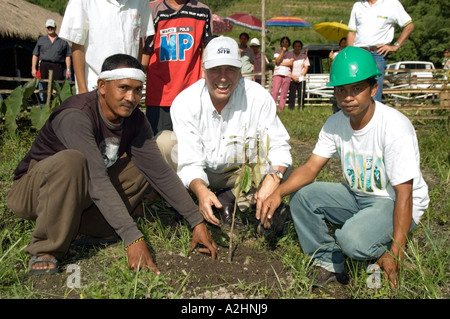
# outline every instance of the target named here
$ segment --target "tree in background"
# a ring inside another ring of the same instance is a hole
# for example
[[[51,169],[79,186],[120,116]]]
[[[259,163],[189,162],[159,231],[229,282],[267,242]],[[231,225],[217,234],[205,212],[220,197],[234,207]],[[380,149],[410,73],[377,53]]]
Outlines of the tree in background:
[[[450,7],[447,1],[443,0],[431,0],[427,1],[417,0],[403,0],[403,5],[412,18],[415,28],[408,40],[402,48],[396,52],[391,52],[388,58],[388,62],[412,60],[430,61],[434,63],[437,68],[441,68],[444,49],[450,47],[450,26],[448,23],[450,16]],[[398,38],[398,32],[395,38]]]
[[[58,12],[59,14],[64,15],[65,8],[68,2],[68,0],[26,0],[29,2],[40,6],[54,12]]]

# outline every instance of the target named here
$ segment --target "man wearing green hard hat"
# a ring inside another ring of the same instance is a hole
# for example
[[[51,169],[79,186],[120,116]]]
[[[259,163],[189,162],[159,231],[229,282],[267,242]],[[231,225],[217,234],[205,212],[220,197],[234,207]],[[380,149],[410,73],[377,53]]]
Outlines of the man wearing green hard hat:
[[[291,194],[290,200],[291,214],[303,252],[315,259],[311,277],[314,286],[323,286],[333,281],[345,284],[350,280],[346,270],[346,259],[366,261],[377,260],[370,268],[382,272],[392,287],[398,287],[398,274],[402,261],[408,234],[419,222],[429,204],[428,188],[421,174],[418,142],[414,128],[406,115],[373,99],[378,89],[377,78],[380,74],[373,57],[368,51],[355,47],[347,47],[338,54],[331,67],[329,86],[334,86],[334,95],[341,110],[329,117],[320,132],[316,146],[307,162],[295,169],[287,180],[281,184],[263,204],[262,218],[270,218],[284,196]],[[345,183],[335,183],[315,181],[320,171],[332,156],[340,159]],[[328,223],[339,225],[332,236],[329,232]]]

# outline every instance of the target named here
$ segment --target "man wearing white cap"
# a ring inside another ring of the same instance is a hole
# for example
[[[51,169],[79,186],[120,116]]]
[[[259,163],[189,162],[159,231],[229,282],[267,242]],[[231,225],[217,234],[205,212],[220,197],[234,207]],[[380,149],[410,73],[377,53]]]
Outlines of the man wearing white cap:
[[[120,237],[123,241],[128,257],[128,265],[132,268],[150,268],[156,273],[160,273],[153,261],[141,232],[130,215],[142,202],[142,198],[150,185],[158,191],[174,209],[184,217],[193,229],[192,250],[198,244],[202,244],[201,252],[209,252],[214,260],[217,255],[217,249],[195,204],[173,169],[164,161],[153,138],[153,134],[148,121],[138,107],[146,77],[138,60],[128,55],[118,54],[105,59],[98,81],[98,90],[70,97],[53,111],[49,119],[40,131],[29,152],[16,168],[13,186],[7,197],[8,207],[21,218],[36,220],[36,228],[32,235],[32,241],[25,250],[32,255],[30,263],[30,274],[59,272],[59,260],[64,257],[73,240],[79,237],[91,236],[91,243]]]
[[[250,201],[238,200],[241,212],[256,202],[256,217],[258,218],[260,204],[280,183],[285,172],[292,162],[289,143],[289,135],[276,113],[276,106],[270,94],[260,85],[253,81],[242,78],[240,54],[237,42],[232,38],[220,36],[210,41],[205,50],[203,62],[205,77],[180,93],[173,102],[171,112],[175,137],[172,132],[164,131],[158,138],[158,143],[168,161],[173,165],[182,181],[198,198],[200,211],[207,222],[220,226],[231,227],[235,197],[230,190],[234,187],[236,175],[229,176],[228,168],[241,164],[242,150],[235,142],[237,136],[238,140],[260,138],[265,142],[270,137],[270,147],[267,155],[271,163],[270,170],[261,173],[267,174],[257,191],[253,193]],[[236,221],[234,229],[241,230],[246,227],[241,221]],[[264,227],[270,228],[273,221],[268,221]],[[171,145],[175,145],[178,140],[178,146],[173,149]],[[215,211],[219,215],[219,219],[214,215]]]
[[[71,75],[71,59],[72,53],[71,48],[67,42],[58,36],[56,32],[56,22],[52,19],[48,19],[46,22],[47,35],[39,37],[35,46],[32,54],[31,73],[34,78],[49,79],[49,70],[53,70],[53,80],[59,80],[70,79]],[[46,96],[47,86],[47,82],[43,82],[43,86],[44,96]],[[40,76],[37,74],[39,69]]]
[[[255,57],[254,64],[254,72],[256,73],[260,73],[262,68],[262,64],[261,61],[263,58],[265,62],[266,68],[266,70],[269,63],[269,62],[265,54],[260,53],[260,42],[257,38],[253,38],[250,42],[250,47],[253,51]],[[261,84],[262,75],[255,75],[255,80],[256,82]]]

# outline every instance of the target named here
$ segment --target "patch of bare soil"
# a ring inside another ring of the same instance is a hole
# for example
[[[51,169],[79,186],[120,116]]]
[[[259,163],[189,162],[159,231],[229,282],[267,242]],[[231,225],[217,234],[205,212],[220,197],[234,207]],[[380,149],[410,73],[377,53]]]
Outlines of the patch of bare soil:
[[[221,248],[218,260],[213,260],[208,256],[195,252],[188,257],[168,252],[162,252],[158,258],[161,259],[160,270],[170,278],[180,278],[180,273],[184,276],[188,276],[188,280],[182,288],[183,298],[206,299],[232,299],[255,298],[280,298],[280,283],[286,285],[288,273],[282,263],[272,254],[252,248],[244,244],[239,244],[236,248],[231,262],[228,261],[228,248]],[[172,283],[176,288],[177,282]]]

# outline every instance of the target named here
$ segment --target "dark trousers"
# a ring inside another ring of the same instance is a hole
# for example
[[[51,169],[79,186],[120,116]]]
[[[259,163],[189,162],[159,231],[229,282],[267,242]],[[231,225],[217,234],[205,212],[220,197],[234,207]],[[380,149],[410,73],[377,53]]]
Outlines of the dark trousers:
[[[303,108],[304,106],[304,98],[306,81],[298,82],[292,81],[290,82],[289,93],[289,109],[295,109],[295,103],[296,97],[298,98],[298,102],[299,108]]]
[[[57,63],[45,61],[41,61],[40,66],[41,79],[43,79],[47,80],[49,77],[49,71],[53,69],[53,80],[59,81],[60,80],[64,80],[65,78],[65,63]],[[47,100],[47,96],[48,82],[46,81],[42,81],[43,90],[44,104]]]
[[[160,106],[146,106],[146,116],[149,121],[155,136],[158,134],[156,133],[166,130],[173,131],[172,123],[170,115],[170,107]]]
[[[60,259],[66,254],[72,241],[78,233],[95,237],[107,237],[115,233],[92,200],[89,194],[89,179],[87,162],[83,154],[75,150],[65,150],[38,162],[32,161],[27,173],[19,179],[15,180],[7,196],[7,206],[19,217],[36,221],[36,227],[32,234],[32,241],[24,250],[32,255],[50,254]],[[114,187],[122,198],[130,214],[140,203],[149,185],[145,178],[134,165],[129,157],[122,157],[108,169],[108,174]]]

